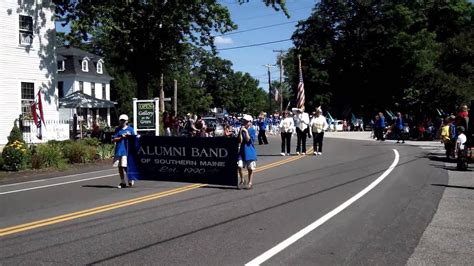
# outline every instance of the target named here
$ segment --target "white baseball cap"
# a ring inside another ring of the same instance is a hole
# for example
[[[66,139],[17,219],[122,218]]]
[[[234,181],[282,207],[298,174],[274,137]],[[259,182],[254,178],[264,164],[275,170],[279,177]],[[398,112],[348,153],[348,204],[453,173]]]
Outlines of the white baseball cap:
[[[119,116],[119,120],[123,120],[128,121],[128,116],[126,114],[122,114]]]
[[[252,122],[253,120],[252,116],[248,115],[244,115],[242,119],[249,122]]]

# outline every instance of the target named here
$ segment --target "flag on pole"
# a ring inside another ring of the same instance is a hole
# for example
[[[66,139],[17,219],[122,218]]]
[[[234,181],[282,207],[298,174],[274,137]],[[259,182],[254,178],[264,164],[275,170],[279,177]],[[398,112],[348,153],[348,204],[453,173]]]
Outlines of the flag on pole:
[[[278,102],[279,100],[279,93],[278,88],[275,88],[274,91],[274,100]]]
[[[35,124],[37,128],[37,138],[41,140],[42,138],[42,123],[44,126],[44,116],[42,102],[41,95],[41,91],[39,91],[36,95],[37,100],[36,98],[35,100],[31,106],[32,116]]]
[[[305,104],[305,94],[303,78],[302,73],[301,59],[301,55],[298,55],[299,63],[299,81],[297,89],[297,108],[303,109]]]

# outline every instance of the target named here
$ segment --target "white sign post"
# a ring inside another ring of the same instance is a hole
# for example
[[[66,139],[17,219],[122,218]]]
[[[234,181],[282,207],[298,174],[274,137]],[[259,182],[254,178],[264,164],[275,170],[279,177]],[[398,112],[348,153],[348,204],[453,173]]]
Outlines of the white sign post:
[[[159,136],[160,132],[160,108],[159,110],[160,103],[160,99],[157,97],[152,100],[138,100],[137,98],[133,98],[133,125],[136,131],[151,131],[155,131],[155,136]],[[171,98],[164,98],[164,101],[171,101]]]
[[[138,100],[137,98],[133,98],[133,124],[137,132],[142,131],[155,131],[155,136],[159,136],[159,132],[160,127],[159,125],[160,121],[159,104],[159,98],[155,98],[152,100]]]

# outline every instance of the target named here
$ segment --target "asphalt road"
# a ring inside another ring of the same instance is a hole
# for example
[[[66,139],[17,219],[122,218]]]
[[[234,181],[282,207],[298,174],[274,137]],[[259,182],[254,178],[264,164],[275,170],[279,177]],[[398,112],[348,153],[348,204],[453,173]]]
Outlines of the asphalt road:
[[[98,264],[115,265],[120,264],[187,265],[242,265],[250,262],[327,214],[363,190],[385,173],[386,177],[366,194],[320,225],[277,253],[265,258],[264,265],[331,265],[337,264],[378,265],[404,265],[414,250],[436,210],[445,187],[430,185],[447,182],[447,174],[442,168],[442,162],[430,160],[426,151],[414,146],[340,139],[325,139],[323,156],[312,155],[283,157],[279,156],[279,139],[270,137],[270,145],[257,146],[259,157],[258,168],[262,169],[256,174],[253,189],[246,190],[218,187],[193,187],[189,184],[149,181],[138,182],[135,188],[117,189],[118,177],[114,169],[0,187],[0,265],[39,264]],[[392,172],[387,172],[399,153],[399,160]],[[277,161],[283,162],[272,167],[263,167]]]

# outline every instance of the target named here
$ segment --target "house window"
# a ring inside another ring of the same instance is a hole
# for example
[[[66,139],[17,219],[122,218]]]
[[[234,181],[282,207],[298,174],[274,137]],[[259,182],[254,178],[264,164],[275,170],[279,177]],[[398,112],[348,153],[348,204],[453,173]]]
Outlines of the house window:
[[[102,99],[107,99],[106,94],[106,84],[104,83],[102,83]]]
[[[21,83],[21,109],[23,117],[31,117],[31,105],[33,104],[34,100],[34,83],[22,82]]]
[[[58,96],[59,98],[63,98],[64,96],[64,90],[63,92],[64,86],[64,82],[62,81],[58,81]]]
[[[103,73],[102,62],[99,60],[97,64],[97,72],[98,74],[102,74]]]
[[[31,16],[19,15],[19,41],[20,45],[31,45],[33,41],[33,19]]]
[[[84,85],[83,81],[79,81],[79,91],[84,92]]]
[[[58,71],[64,71],[65,69],[65,64],[64,60],[60,60],[62,61],[57,61],[57,67]]]
[[[96,93],[95,92],[95,83],[93,82],[91,82],[91,96],[94,97],[95,97]]]
[[[89,71],[88,64],[88,59],[86,58],[82,60],[82,65],[81,63],[82,67],[82,71],[84,72],[88,72]]]

